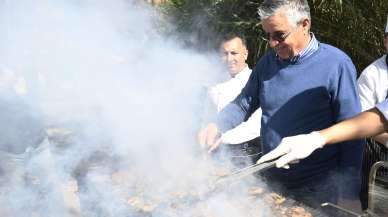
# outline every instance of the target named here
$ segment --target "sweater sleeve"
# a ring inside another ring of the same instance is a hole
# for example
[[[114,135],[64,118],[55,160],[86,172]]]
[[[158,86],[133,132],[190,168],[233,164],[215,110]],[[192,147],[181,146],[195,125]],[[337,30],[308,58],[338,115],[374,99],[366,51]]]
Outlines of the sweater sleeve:
[[[332,78],[334,81],[332,88],[332,100],[334,120],[337,123],[341,121],[352,117],[360,113],[361,109],[356,80],[356,70],[352,62],[348,57],[339,65],[338,73]],[[352,141],[344,142],[340,144],[339,173],[341,177],[339,180],[340,192],[340,197],[347,199],[358,199],[358,195],[360,188],[360,174],[362,158],[362,153],[364,144],[364,140],[354,140]]]

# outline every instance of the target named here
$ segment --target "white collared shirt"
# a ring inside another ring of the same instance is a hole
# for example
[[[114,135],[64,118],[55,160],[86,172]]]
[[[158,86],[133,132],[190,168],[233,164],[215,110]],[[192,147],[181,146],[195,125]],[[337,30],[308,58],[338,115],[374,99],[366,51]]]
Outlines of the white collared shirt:
[[[242,89],[244,88],[251,74],[251,70],[248,66],[245,68],[233,78],[225,82],[219,84],[215,86],[210,89],[209,94],[213,102],[217,107],[218,112],[222,110],[225,106],[231,102],[240,94]],[[251,115],[247,121],[243,122],[239,125],[234,128],[224,132],[221,136],[222,143],[231,144],[238,144],[249,141],[255,138],[259,137],[260,133],[261,123],[261,118],[262,112],[260,108]]]
[[[217,106],[217,110],[218,112],[222,110],[225,106],[234,100],[241,92],[241,91],[245,86],[249,78],[252,71],[247,65],[241,72],[240,72],[234,77],[229,80],[211,87],[209,91],[209,95],[213,103]]]
[[[375,61],[366,68],[363,71],[358,79],[358,83],[360,99],[362,108],[362,111],[364,111],[374,107],[378,103],[384,101],[387,95],[388,87],[388,69],[385,61],[386,55],[385,55]]]

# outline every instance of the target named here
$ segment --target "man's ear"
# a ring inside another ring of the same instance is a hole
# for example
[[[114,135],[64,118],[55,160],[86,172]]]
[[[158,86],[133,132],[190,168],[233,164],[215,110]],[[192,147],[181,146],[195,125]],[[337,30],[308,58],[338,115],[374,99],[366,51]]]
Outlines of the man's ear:
[[[388,35],[384,37],[384,44],[386,51],[387,55],[388,53]]]
[[[301,24],[304,30],[307,32],[309,31],[311,24],[310,20],[307,18],[306,18],[302,20]]]
[[[249,53],[248,49],[246,48],[245,47],[244,56],[245,62],[247,60]]]

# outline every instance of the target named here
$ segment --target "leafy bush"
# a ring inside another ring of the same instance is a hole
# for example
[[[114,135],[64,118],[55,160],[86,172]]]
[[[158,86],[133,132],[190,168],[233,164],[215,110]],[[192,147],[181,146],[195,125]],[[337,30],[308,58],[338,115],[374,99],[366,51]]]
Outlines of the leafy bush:
[[[262,1],[240,0],[170,0],[164,5],[162,9],[173,21],[176,25],[176,30],[181,33],[181,40],[185,41],[186,45],[201,50],[217,49],[219,43],[219,39],[222,34],[229,31],[236,31],[243,32],[247,38],[250,55],[248,62],[250,66],[254,65],[258,58],[269,48],[266,42],[262,40],[259,36],[262,32],[257,13],[257,8]],[[343,50],[351,57],[359,72],[373,61],[384,53],[383,44],[383,34],[385,27],[388,10],[388,5],[385,0],[309,0],[312,18],[312,30],[320,41],[331,44]]]

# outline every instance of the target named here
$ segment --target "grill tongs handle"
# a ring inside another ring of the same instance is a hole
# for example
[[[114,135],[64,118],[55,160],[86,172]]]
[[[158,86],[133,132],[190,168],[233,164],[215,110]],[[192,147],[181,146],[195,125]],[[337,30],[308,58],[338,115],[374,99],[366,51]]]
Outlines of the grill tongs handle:
[[[233,173],[219,177],[216,181],[216,184],[226,183],[226,182],[238,180],[245,177],[246,176],[256,173],[259,173],[267,169],[274,167],[276,163],[276,159],[277,161],[281,156],[280,157],[273,159],[269,161],[263,162],[259,164],[254,164],[250,166],[243,168],[233,172]]]

